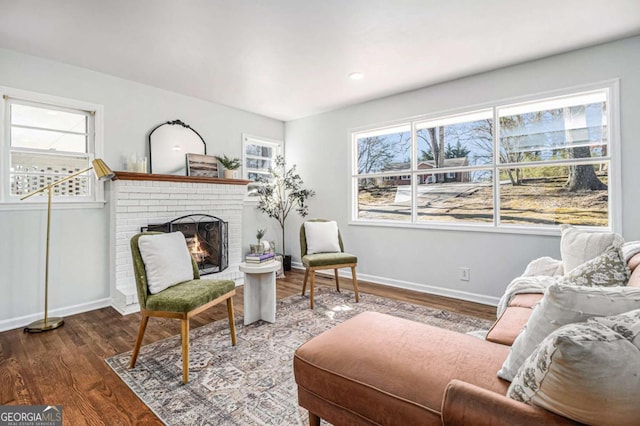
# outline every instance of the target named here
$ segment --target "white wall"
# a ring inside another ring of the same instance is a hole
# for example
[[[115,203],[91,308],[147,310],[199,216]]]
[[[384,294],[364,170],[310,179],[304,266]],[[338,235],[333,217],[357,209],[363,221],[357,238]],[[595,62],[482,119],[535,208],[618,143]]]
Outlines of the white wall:
[[[206,141],[208,154],[224,154],[241,157],[241,132],[274,139],[284,139],[284,126],[282,122],[272,119],[61,63],[0,49],[0,85],[100,104],[104,106],[104,159],[115,171],[121,168],[121,155],[135,153],[146,156],[147,134],[155,126],[169,120],[180,119],[198,131]],[[109,267],[108,207],[98,209],[54,210],[52,216],[51,254],[49,304],[53,312],[59,311],[63,315],[109,304]],[[44,239],[46,211],[4,210],[0,208],[0,330],[23,325],[39,317],[43,311],[44,253]],[[254,206],[247,206],[243,228],[243,247],[253,241],[256,228]]]
[[[411,288],[421,289],[494,303],[511,279],[520,274],[530,259],[542,256],[559,257],[559,237],[474,232],[370,227],[349,225],[349,199],[350,129],[418,115],[432,113],[530,94],[620,77],[621,100],[622,174],[622,231],[627,240],[640,239],[640,223],[637,219],[640,206],[640,192],[637,187],[640,177],[640,169],[637,165],[640,151],[640,37],[624,40],[493,71],[405,93],[286,123],[286,152],[288,163],[297,163],[307,186],[318,193],[311,202],[310,217],[334,218],[338,220],[347,250],[359,256],[359,276]],[[296,218],[288,222],[287,245],[299,261],[298,227],[302,220]],[[465,282],[458,280],[458,268],[462,266],[471,267],[471,281]],[[367,84],[365,79],[354,84]],[[412,59],[407,58],[407,67]]]
[[[640,223],[636,220],[640,197],[636,184],[640,179],[640,169],[636,165],[640,152],[640,73],[640,38],[636,37],[458,80],[286,123],[181,95],[64,64],[0,49],[0,85],[101,104],[105,110],[104,159],[115,169],[121,168],[121,154],[145,153],[147,132],[161,122],[178,118],[196,128],[206,140],[209,154],[241,155],[241,132],[282,140],[286,130],[286,155],[289,164],[296,164],[308,187],[318,192],[311,202],[311,216],[338,219],[348,250],[359,255],[359,276],[393,284],[492,302],[500,295],[509,281],[521,272],[530,259],[545,255],[559,257],[558,238],[526,235],[349,226],[349,129],[396,119],[435,112],[527,94],[616,78],[621,80],[621,101],[623,234],[628,240],[640,238]],[[108,245],[108,211],[106,207],[98,209],[54,210],[51,243],[50,309],[66,314],[108,304],[109,290]],[[0,207],[0,328],[23,325],[40,316],[43,304],[45,211],[5,210]],[[277,224],[247,205],[243,215],[243,247],[253,241],[256,226],[267,225],[271,228],[266,238],[280,240]],[[287,226],[287,250],[299,261],[298,230],[301,220],[293,215]],[[458,266],[471,267],[471,281],[464,282],[458,280]]]

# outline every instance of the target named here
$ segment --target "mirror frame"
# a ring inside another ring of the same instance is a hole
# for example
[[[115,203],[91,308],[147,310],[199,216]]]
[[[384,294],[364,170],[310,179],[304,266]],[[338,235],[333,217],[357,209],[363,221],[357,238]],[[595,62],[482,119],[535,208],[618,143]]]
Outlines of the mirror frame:
[[[152,129],[148,136],[149,162],[149,169],[150,173],[154,173],[153,167],[154,163],[154,159],[153,142],[152,137],[155,131],[162,127],[167,125],[172,126],[181,126],[195,133],[202,143],[203,146],[202,151],[196,150],[191,153],[206,155],[207,151],[205,142],[201,135],[197,131],[187,124],[177,118],[176,120],[168,121],[157,126]],[[182,159],[181,159],[185,167],[185,177],[187,174],[187,161],[186,156],[187,152],[181,152]],[[161,155],[167,157],[171,157],[171,153],[169,153],[162,151],[158,153],[156,149],[156,156]],[[176,174],[163,171],[161,171],[160,174]],[[174,155],[176,158],[176,164],[178,156]]]

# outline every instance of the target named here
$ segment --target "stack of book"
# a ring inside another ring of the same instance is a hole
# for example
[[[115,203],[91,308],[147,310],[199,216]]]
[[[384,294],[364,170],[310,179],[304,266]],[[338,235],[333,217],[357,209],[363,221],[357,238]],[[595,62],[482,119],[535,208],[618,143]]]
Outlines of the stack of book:
[[[245,259],[247,265],[262,265],[274,261],[274,253],[265,253],[263,254],[248,254]]]

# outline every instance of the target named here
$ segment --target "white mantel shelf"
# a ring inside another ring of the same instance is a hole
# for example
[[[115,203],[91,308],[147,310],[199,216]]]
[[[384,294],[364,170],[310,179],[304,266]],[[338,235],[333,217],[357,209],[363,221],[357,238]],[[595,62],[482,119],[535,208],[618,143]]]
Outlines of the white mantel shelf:
[[[245,180],[141,173],[117,171],[108,191],[110,208],[110,293],[112,306],[122,314],[128,314],[139,310],[133,267],[129,244],[131,238],[143,228],[152,223],[165,223],[188,214],[207,214],[218,217],[228,223],[229,251],[229,267],[222,272],[206,275],[205,278],[234,280],[238,286],[244,283],[244,276],[238,267],[242,260],[241,251],[243,205],[249,181]]]

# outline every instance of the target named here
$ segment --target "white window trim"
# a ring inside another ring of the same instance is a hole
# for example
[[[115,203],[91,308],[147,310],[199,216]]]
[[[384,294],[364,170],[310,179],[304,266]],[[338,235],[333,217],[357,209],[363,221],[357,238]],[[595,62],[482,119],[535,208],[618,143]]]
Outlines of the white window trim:
[[[416,151],[416,124],[428,121],[453,119],[457,116],[478,112],[484,109],[494,109],[496,115],[499,108],[520,103],[532,102],[538,99],[569,96],[575,93],[607,89],[608,95],[609,121],[608,125],[609,139],[609,151],[608,160],[611,164],[608,187],[609,209],[609,227],[575,226],[595,232],[622,232],[622,209],[621,192],[622,188],[620,118],[620,79],[611,79],[598,82],[497,100],[475,105],[405,118],[377,124],[348,129],[348,140],[350,140],[350,158],[348,179],[350,188],[349,204],[350,216],[349,225],[401,228],[435,229],[442,230],[558,236],[561,232],[559,226],[534,226],[512,225],[491,223],[487,224],[432,222],[421,223],[416,221],[416,179],[412,179],[412,220],[408,222],[389,220],[375,220],[358,218],[357,203],[358,189],[357,180],[359,176],[357,172],[356,151],[356,136],[365,133],[373,133],[408,124],[412,124],[412,168],[411,175],[425,174],[424,170],[417,170]],[[494,160],[493,164],[489,164],[486,168],[494,170],[507,166]],[[457,167],[445,169],[456,172],[469,170],[466,168]],[[389,173],[367,174],[367,177],[379,177]],[[498,211],[495,206],[499,199],[494,195],[494,212]],[[597,163],[599,159],[593,158],[585,161]],[[551,165],[550,161],[539,166]],[[497,143],[497,133],[494,137],[494,143]]]
[[[45,104],[50,104],[54,107],[63,107],[94,112],[94,142],[93,153],[88,156],[90,161],[96,158],[103,158],[103,119],[104,109],[102,105],[66,98],[7,87],[0,86],[0,94],[2,98],[0,104],[0,173],[3,183],[8,175],[9,165],[9,148],[8,143],[10,130],[7,125],[5,105],[5,98],[15,98],[21,100]],[[95,179],[92,183],[95,191],[90,200],[83,196],[81,200],[75,200],[71,197],[57,199],[52,204],[52,209],[100,208],[105,204],[104,189],[104,183]],[[12,201],[7,193],[8,186],[4,182],[0,187],[0,211],[7,210],[38,210],[46,208],[47,201],[45,197],[36,197],[23,201]]]
[[[275,147],[276,155],[284,155],[284,144],[282,140],[267,138],[246,133],[242,133],[242,173],[243,179],[248,180],[248,175],[249,171],[246,165],[246,146],[253,143]],[[244,200],[246,204],[258,204],[258,197],[254,196],[248,196],[248,190]]]

